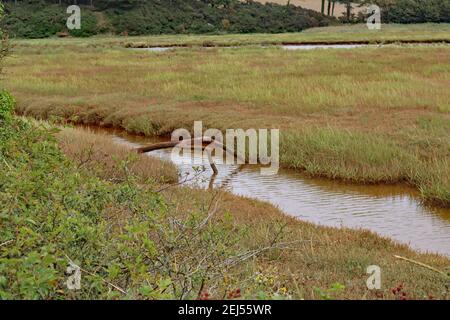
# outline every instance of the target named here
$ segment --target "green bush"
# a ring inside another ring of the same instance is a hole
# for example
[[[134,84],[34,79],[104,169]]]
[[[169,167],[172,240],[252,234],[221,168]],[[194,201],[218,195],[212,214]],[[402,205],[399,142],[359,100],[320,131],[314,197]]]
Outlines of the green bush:
[[[450,0],[398,0],[394,1],[374,0],[369,3],[375,3],[381,7],[383,23],[419,23],[432,22],[436,23],[445,22],[450,22]]]
[[[12,119],[15,103],[14,99],[7,91],[3,90],[1,91],[0,92],[0,125],[5,125],[5,123],[10,123]]]
[[[89,6],[82,6],[82,16],[81,30],[72,30],[68,32],[73,36],[82,37],[89,36],[104,32],[122,33],[132,35],[189,33],[199,34],[208,33],[231,32],[245,33],[250,32],[266,32],[271,33],[300,31],[306,28],[327,25],[333,18],[326,17],[314,11],[304,9],[293,5],[263,4],[256,2],[218,1],[220,2],[191,0],[173,1],[162,1],[122,0],[118,1],[96,0],[93,8]],[[63,1],[64,5],[60,6],[53,1],[38,0],[40,1],[19,1],[16,6],[13,1],[6,1],[6,17],[0,26],[4,27],[12,37],[29,38],[43,38],[52,36],[60,32],[66,31],[66,20],[68,16],[65,10],[70,1]],[[99,24],[105,24],[109,27],[105,29]],[[78,1],[83,5],[89,1]],[[222,24],[224,20],[228,21],[227,25]],[[99,15],[103,19],[96,19]]]
[[[229,262],[240,255],[234,223],[230,217],[225,217],[217,223],[210,223],[208,209],[202,208],[181,212],[175,204],[170,204],[158,193],[153,191],[152,186],[138,184],[136,178],[131,173],[124,182],[111,183],[100,179],[77,167],[62,155],[49,129],[25,120],[11,118],[11,103],[2,104],[2,115],[12,121],[0,125],[0,299],[112,299],[116,298],[153,299],[176,298],[195,299],[206,281],[211,285],[222,283],[223,279],[217,275],[226,274]],[[82,268],[81,290],[72,291],[67,287],[68,275],[66,271],[71,262]],[[124,172],[129,172],[127,161],[122,161],[120,166]],[[2,94],[2,101],[11,101],[9,94]]]
[[[81,25],[81,29],[77,29],[69,30],[70,35],[77,37],[88,37],[94,35],[98,33],[97,20],[96,16],[90,11],[86,10],[83,10],[81,16],[82,21]]]
[[[38,4],[25,5],[27,4],[14,5],[8,4],[5,11],[6,15],[1,24],[1,27],[6,30],[11,37],[36,38],[43,38],[51,36],[64,30],[67,17],[65,11],[65,7],[56,5]]]

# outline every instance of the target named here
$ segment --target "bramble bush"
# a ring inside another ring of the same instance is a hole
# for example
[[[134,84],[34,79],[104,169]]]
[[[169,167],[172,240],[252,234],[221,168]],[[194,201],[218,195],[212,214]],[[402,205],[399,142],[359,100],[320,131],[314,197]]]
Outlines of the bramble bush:
[[[0,299],[114,299],[121,298],[144,299],[194,299],[203,295],[209,287],[219,288],[226,278],[232,278],[231,270],[255,255],[255,251],[247,249],[240,244],[241,238],[250,236],[246,228],[237,229],[230,214],[217,215],[218,201],[214,197],[209,205],[187,210],[169,202],[151,185],[141,184],[128,168],[128,160],[121,160],[120,168],[129,175],[122,181],[113,183],[99,178],[87,170],[78,168],[60,152],[53,134],[53,129],[12,115],[14,100],[4,90],[0,96],[0,108],[3,121],[0,127]],[[82,269],[81,290],[69,290],[66,284],[69,275],[65,273],[71,261]],[[272,296],[268,290],[266,297]]]
[[[12,114],[14,107],[15,101],[13,97],[6,91],[1,89],[0,94],[0,125],[4,125],[9,124],[12,120]]]

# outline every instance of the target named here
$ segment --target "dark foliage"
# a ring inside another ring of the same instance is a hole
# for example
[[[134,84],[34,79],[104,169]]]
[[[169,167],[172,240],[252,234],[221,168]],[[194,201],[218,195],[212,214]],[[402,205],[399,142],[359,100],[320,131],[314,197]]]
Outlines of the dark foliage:
[[[392,6],[382,11],[382,17],[386,22],[401,23],[412,23],[435,22],[450,22],[450,0],[399,0]]]
[[[136,35],[192,33],[196,34],[229,32],[238,33],[263,32],[269,33],[301,31],[305,28],[328,25],[333,18],[326,17],[316,12],[291,5],[263,4],[250,1],[245,3],[232,0],[133,0],[93,0],[91,5],[91,0],[61,1],[61,6],[58,0],[18,0],[17,4],[13,1],[6,1],[6,15],[3,25],[12,37],[39,38],[48,37],[66,30],[66,20],[68,16],[66,12],[67,5],[76,2],[82,7],[82,17],[81,30],[69,31],[73,36],[88,36],[100,33],[107,33]]]
[[[376,4],[380,6],[382,15],[382,23],[421,23],[432,22],[437,23],[446,22],[450,22],[450,0],[397,0],[393,1],[385,0],[368,0],[362,2],[365,4]]]

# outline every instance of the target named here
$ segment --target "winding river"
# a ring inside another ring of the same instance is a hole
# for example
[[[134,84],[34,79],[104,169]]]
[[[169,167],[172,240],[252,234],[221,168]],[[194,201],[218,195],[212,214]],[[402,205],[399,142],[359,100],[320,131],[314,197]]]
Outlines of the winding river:
[[[450,209],[428,207],[423,205],[416,190],[402,185],[356,185],[318,178],[310,178],[296,171],[280,170],[276,176],[262,176],[258,167],[247,165],[233,165],[217,164],[219,174],[214,177],[207,158],[203,159],[204,169],[200,174],[193,169],[190,157],[180,155],[171,158],[171,149],[152,151],[147,155],[171,161],[177,166],[180,173],[180,179],[187,180],[186,184],[204,188],[213,187],[221,187],[235,194],[270,202],[287,214],[308,221],[325,226],[360,228],[367,229],[409,245],[413,248],[425,252],[438,253],[450,257]],[[115,143],[135,147],[154,142],[151,138],[129,135],[123,132],[107,131]]]

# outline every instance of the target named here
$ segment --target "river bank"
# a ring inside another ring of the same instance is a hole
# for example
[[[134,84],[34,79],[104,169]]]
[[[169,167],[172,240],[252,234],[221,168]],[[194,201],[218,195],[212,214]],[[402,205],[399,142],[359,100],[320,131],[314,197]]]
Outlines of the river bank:
[[[442,23],[438,24],[430,23],[422,24],[383,24],[381,30],[369,30],[365,24],[346,25],[327,27],[313,28],[298,32],[265,34],[261,33],[244,34],[194,35],[165,35],[120,37],[114,36],[99,36],[84,38],[14,39],[14,41],[18,46],[35,47],[48,47],[87,46],[108,48],[117,47],[139,48],[158,47],[216,47],[243,46],[303,44],[307,45],[360,44],[430,43],[448,43],[450,39],[450,24]]]
[[[209,207],[211,199],[220,196],[220,204],[213,223],[223,224],[228,219],[232,219],[236,243],[239,248],[262,248],[275,237],[282,243],[296,243],[291,248],[266,252],[243,265],[238,265],[231,275],[227,276],[226,285],[230,288],[240,288],[243,297],[251,297],[251,293],[261,289],[260,294],[266,297],[317,299],[331,298],[336,299],[401,299],[401,294],[393,293],[391,289],[403,284],[408,298],[440,298],[433,288],[445,284],[445,277],[431,270],[397,259],[393,255],[402,256],[425,263],[440,269],[448,265],[448,259],[434,254],[424,254],[413,251],[406,246],[397,243],[368,231],[345,228],[331,228],[291,218],[273,206],[267,203],[232,194],[226,189],[205,190],[189,183],[160,185],[152,183],[153,179],[148,175],[141,181],[142,172],[155,172],[154,169],[144,170],[148,160],[153,169],[158,158],[136,155],[130,151],[129,146],[117,144],[111,146],[111,134],[99,131],[67,128],[62,130],[57,136],[64,151],[76,164],[83,163],[85,170],[104,177],[122,175],[120,170],[111,170],[111,165],[131,159],[130,168],[136,163],[140,163],[138,170],[131,170],[129,174],[137,173],[136,178],[154,189],[162,189],[161,193],[168,202],[182,212],[190,212],[197,207]],[[366,265],[379,265],[383,271],[383,286],[381,290],[368,290],[366,286]],[[215,287],[210,291],[214,298],[220,291]],[[171,176],[163,168],[155,178],[161,175]],[[91,161],[85,161],[86,157],[81,156],[91,153]],[[339,290],[331,289],[337,284],[344,286]]]
[[[18,46],[9,61],[7,87],[17,96],[19,113],[39,118],[57,118],[62,121],[109,126],[148,136],[164,136],[179,128],[191,130],[194,121],[202,120],[204,127],[216,128],[223,131],[229,128],[279,128],[281,133],[280,159],[282,167],[305,172],[311,175],[365,184],[404,183],[417,187],[424,201],[448,208],[450,201],[450,175],[449,171],[450,145],[448,134],[450,123],[448,110],[449,92],[447,88],[449,59],[448,46],[416,47],[374,47],[340,50],[282,50],[274,48],[196,49],[162,52],[137,52],[129,49],[96,47],[89,45],[89,41],[75,45],[70,41],[58,49],[44,45]]]
[[[0,217],[4,228],[0,229],[0,259],[3,277],[0,293],[1,298],[42,299],[193,299],[200,297],[221,299],[448,299],[446,268],[450,260],[435,254],[423,254],[368,231],[326,227],[290,218],[267,203],[233,195],[224,190],[206,190],[186,187],[174,181],[174,167],[167,162],[131,152],[127,147],[111,144],[110,136],[72,128],[57,130],[46,123],[8,117],[0,128],[2,164],[0,168],[0,179],[4,184],[0,191],[0,202],[5,214]],[[82,268],[81,290],[69,290],[65,285],[67,278],[65,271],[69,262]],[[367,289],[367,266],[378,265],[382,273],[382,284],[379,290]]]

